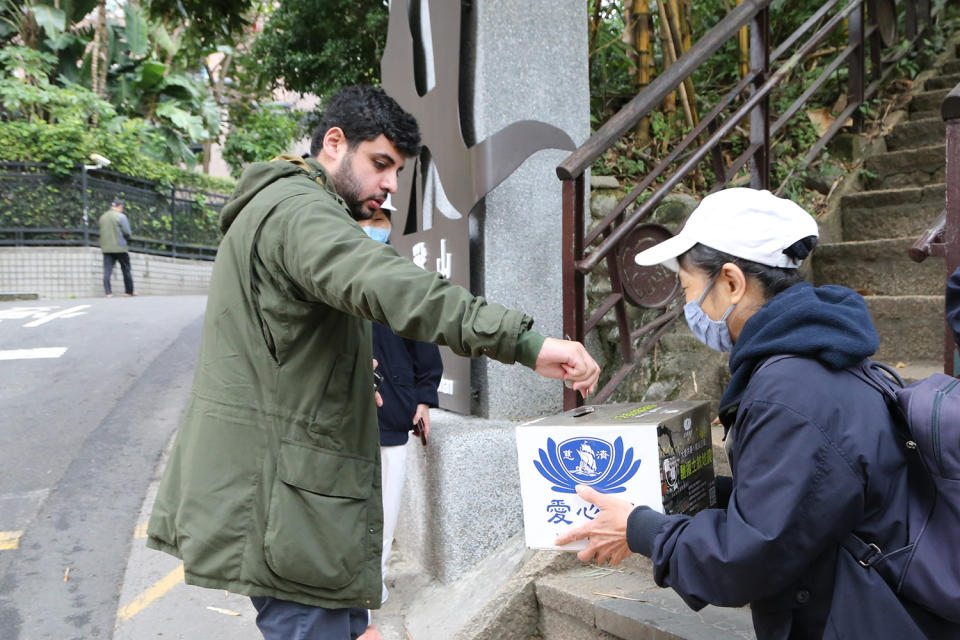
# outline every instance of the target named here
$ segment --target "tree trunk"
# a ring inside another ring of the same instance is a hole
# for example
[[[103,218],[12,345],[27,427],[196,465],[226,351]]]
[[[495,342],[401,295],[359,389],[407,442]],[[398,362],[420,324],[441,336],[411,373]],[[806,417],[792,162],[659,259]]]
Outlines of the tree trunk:
[[[684,54],[689,48],[691,38],[690,33],[691,29],[686,19],[686,13],[681,14],[678,0],[668,0],[668,18],[670,26],[670,31],[673,37],[674,50],[677,58]],[[694,87],[692,78],[688,77],[684,79],[681,97],[684,103],[684,111],[691,128],[698,123]]]
[[[666,0],[657,0],[661,41],[661,50],[663,53],[663,67],[665,71],[675,60],[668,20],[666,16],[665,4]],[[665,97],[663,104],[664,106],[664,111],[668,119],[676,115],[676,92],[672,92]]]
[[[739,53],[738,63],[739,77],[744,78],[749,72],[749,37],[748,26],[743,26],[738,33]],[[738,7],[744,0],[735,0]]]
[[[91,90],[100,97],[105,97],[106,59],[106,0],[100,0],[94,25],[94,36],[91,51]]]
[[[652,63],[651,16],[649,11],[648,0],[627,0],[624,11],[624,20],[625,28],[621,39],[628,45],[630,58],[635,67],[634,82],[637,93],[641,92],[650,82],[652,78]],[[649,134],[650,122],[648,117],[644,117],[638,124],[636,128],[636,142],[638,146],[643,147],[648,143],[650,138]]]

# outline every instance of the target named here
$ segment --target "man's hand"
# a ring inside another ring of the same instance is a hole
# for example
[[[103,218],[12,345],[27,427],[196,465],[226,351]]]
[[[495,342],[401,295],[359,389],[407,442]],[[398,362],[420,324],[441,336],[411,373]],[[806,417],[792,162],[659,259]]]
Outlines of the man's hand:
[[[418,421],[422,420],[423,424],[423,437],[429,439],[430,423],[430,417],[429,412],[430,408],[428,404],[419,403],[412,420],[412,424],[417,425]]]
[[[570,530],[556,539],[555,545],[562,546],[584,538],[588,538],[588,546],[578,553],[578,558],[583,562],[595,561],[601,563],[609,560],[611,566],[618,564],[631,553],[627,545],[626,536],[627,519],[635,506],[624,500],[602,493],[583,485],[576,486],[578,496],[600,508],[600,513],[587,524]]]
[[[547,337],[537,357],[535,371],[544,377],[562,380],[566,383],[572,383],[572,387],[579,392],[585,398],[594,392],[600,372],[600,368],[581,343],[577,342],[552,338]]]
[[[383,401],[381,396],[375,386],[375,402],[377,407],[383,407]],[[379,363],[376,359],[372,359],[372,367],[375,371],[377,368]]]

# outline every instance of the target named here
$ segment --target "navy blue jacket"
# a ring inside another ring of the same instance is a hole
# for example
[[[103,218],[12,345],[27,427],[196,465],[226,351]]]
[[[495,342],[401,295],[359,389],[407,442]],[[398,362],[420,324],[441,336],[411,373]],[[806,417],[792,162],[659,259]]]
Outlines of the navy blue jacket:
[[[442,363],[438,347],[432,344],[401,338],[382,325],[372,323],[373,353],[384,379],[379,389],[384,405],[378,408],[378,416],[381,446],[404,445],[408,439],[408,432],[414,427],[412,420],[418,404],[425,404],[435,408],[438,404],[438,388],[442,374]]]
[[[652,557],[656,583],[674,588],[692,608],[750,605],[758,639],[801,639],[960,638],[960,627],[938,619],[899,599],[875,572],[864,570],[839,544],[851,530],[887,550],[906,545],[907,464],[894,436],[895,425],[882,396],[847,370],[874,352],[879,342],[862,298],[850,289],[830,286],[817,289],[803,282],[777,295],[747,321],[730,356],[732,379],[721,402],[720,416],[729,432],[733,486],[726,509],[705,510],[693,516],[665,516],[641,506],[630,515],[627,534],[630,549]]]
[[[952,331],[956,343],[960,346],[960,267],[950,277],[947,282],[946,289],[946,316],[947,322]]]

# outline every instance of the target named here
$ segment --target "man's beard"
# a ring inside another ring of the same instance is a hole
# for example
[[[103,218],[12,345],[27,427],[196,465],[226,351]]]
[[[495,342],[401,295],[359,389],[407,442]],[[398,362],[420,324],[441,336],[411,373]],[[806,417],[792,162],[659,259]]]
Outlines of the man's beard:
[[[338,170],[331,176],[336,192],[346,203],[353,218],[357,220],[369,220],[375,213],[364,208],[364,203],[376,194],[364,197],[361,192],[361,187],[352,169],[352,162],[354,151],[348,150]]]

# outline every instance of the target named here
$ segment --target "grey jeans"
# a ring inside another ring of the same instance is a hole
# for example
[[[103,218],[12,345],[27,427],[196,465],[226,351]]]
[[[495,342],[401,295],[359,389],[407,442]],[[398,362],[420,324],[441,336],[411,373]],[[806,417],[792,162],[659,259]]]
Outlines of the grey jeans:
[[[329,609],[268,597],[251,597],[251,601],[258,612],[256,620],[257,625],[266,640],[354,640],[366,630],[369,618],[367,610],[359,608]]]

